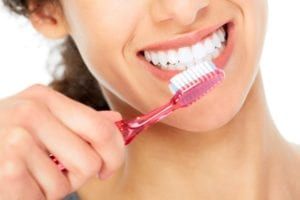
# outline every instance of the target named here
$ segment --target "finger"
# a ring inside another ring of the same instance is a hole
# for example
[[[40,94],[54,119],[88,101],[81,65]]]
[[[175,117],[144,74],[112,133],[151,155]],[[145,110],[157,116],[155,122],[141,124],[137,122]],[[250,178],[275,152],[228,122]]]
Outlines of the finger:
[[[49,106],[49,108],[58,118],[62,119],[64,123],[68,125],[71,129],[75,129],[74,132],[85,132],[87,127],[82,127],[81,124],[85,124],[84,122],[88,121],[96,117],[100,118],[100,122],[104,117],[106,119],[119,121],[122,118],[119,112],[111,111],[101,111],[99,116],[96,111],[89,107],[67,97],[60,93],[48,87],[41,85],[35,85],[19,94],[23,97],[27,97],[36,99],[45,104]]]
[[[99,111],[99,114],[103,115],[102,116],[107,118],[114,122],[121,120],[122,118],[121,114],[117,112],[113,111]]]
[[[102,138],[103,140],[102,145],[98,146],[97,147],[97,148],[101,155],[103,162],[101,170],[99,174],[100,178],[102,179],[106,179],[110,177],[117,169],[119,169],[124,162],[125,158],[125,147],[123,143],[124,143],[122,138],[118,137],[118,135],[112,134],[103,133],[103,134],[107,134],[106,138]]]
[[[30,94],[35,97],[34,98],[45,101],[52,113],[54,113],[62,122],[83,139],[89,142],[102,156],[105,162],[105,164],[102,170],[104,174],[110,173],[120,166],[124,158],[125,150],[123,137],[115,125],[114,122],[121,119],[121,115],[117,112],[107,111],[97,112],[79,103],[74,101],[51,89],[40,86],[33,89],[36,90]],[[41,91],[44,95],[41,96]]]
[[[84,140],[77,135],[73,132],[67,127],[58,120],[47,108],[40,105],[36,105],[29,108],[26,115],[29,115],[28,120],[24,120],[19,122],[29,131],[43,144],[48,151],[52,153],[69,172],[66,174],[73,189],[77,189],[89,178],[97,174],[101,168],[102,162],[101,156]],[[27,113],[34,113],[33,116]]]
[[[117,135],[118,145],[124,146],[123,137],[119,130],[115,124],[115,121],[118,121],[122,119],[122,117],[118,112],[110,111],[105,111],[97,112],[89,107],[82,104],[73,100],[50,88],[40,85],[36,85],[21,94],[24,97],[37,99],[40,102],[45,103],[51,112],[69,128],[75,133],[85,140],[87,140],[94,148],[98,149],[101,145],[103,140],[101,139],[102,137],[107,138],[106,135],[101,135],[100,133],[108,132],[111,134]],[[123,143],[119,143],[120,140]]]
[[[40,149],[33,138],[31,134],[24,129],[20,129],[18,134],[23,136],[16,136],[22,138],[22,141],[18,142],[18,148],[17,150],[25,162],[27,167],[29,170],[32,176],[36,181],[41,189],[47,200],[48,199],[61,199],[68,194],[72,192],[71,185],[66,177],[57,167],[48,156],[48,153]]]
[[[19,200],[19,199],[30,200],[47,200],[43,194],[39,186],[28,171],[24,163],[21,159],[16,156],[8,158],[9,157],[2,157],[0,163],[0,179],[2,183],[6,183],[1,185],[0,190],[0,199]]]

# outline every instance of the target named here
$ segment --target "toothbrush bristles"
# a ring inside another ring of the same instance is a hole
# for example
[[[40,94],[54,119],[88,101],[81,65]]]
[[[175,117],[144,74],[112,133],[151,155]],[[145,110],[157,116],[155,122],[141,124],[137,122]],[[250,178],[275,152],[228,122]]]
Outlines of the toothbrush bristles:
[[[220,82],[224,79],[224,71],[216,67],[212,61],[205,61],[201,63],[189,68],[181,73],[175,76],[170,80],[169,87],[172,93],[175,94],[180,91],[184,95],[180,100],[182,105],[188,105],[192,103],[209,92],[213,88]]]
[[[169,87],[170,87],[172,93],[175,94],[178,90],[182,89],[187,86],[190,85],[196,84],[207,79],[210,74],[211,73],[212,73],[217,69],[213,63],[208,61],[206,61],[189,68],[181,73],[173,77],[170,81]]]

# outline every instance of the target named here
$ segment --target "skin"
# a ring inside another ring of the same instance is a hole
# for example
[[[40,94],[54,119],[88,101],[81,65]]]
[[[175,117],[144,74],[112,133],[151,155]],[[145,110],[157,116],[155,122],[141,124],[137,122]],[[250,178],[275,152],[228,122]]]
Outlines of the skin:
[[[139,114],[144,113],[166,102],[170,97],[166,82],[158,80],[140,66],[137,60],[136,52],[149,44],[169,39],[187,32],[208,27],[230,19],[235,21],[235,46],[232,56],[225,69],[226,77],[223,83],[198,102],[189,107],[176,112],[138,137],[127,149],[127,156],[123,164],[110,180],[104,181],[91,179],[78,191],[82,199],[229,199],[297,199],[300,193],[298,180],[300,176],[298,171],[300,163],[299,147],[284,140],[273,122],[266,102],[259,64],[265,34],[267,17],[267,0],[191,0],[187,1],[177,0],[131,0],[127,1],[109,0],[94,1],[82,0],[71,1],[63,0],[58,4],[45,4],[38,12],[31,15],[30,19],[34,27],[47,37],[55,39],[71,35],[79,49],[82,56],[89,69],[99,82],[112,109],[121,113],[123,118],[131,118]],[[33,1],[29,3],[31,9],[36,6]]]

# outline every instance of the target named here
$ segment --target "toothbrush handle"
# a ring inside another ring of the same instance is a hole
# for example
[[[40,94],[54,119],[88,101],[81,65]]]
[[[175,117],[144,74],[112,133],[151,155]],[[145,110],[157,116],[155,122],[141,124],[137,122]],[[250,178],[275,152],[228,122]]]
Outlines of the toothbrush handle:
[[[115,122],[115,123],[121,132],[123,136],[126,145],[127,145],[132,141],[134,137],[147,128],[152,125],[164,118],[166,117],[179,107],[178,106],[177,102],[179,98],[180,94],[176,94],[168,103],[144,115],[134,118],[136,119],[128,120],[122,120]]]
[[[172,99],[166,104],[150,112],[145,115],[139,116],[132,120],[122,120],[115,122],[116,126],[118,127],[121,132],[124,139],[125,145],[128,145],[134,138],[137,135],[145,129],[159,121],[164,118],[170,114],[175,110],[181,107],[178,103],[181,93],[176,93]],[[68,172],[68,171],[56,158],[53,154],[48,155],[56,164],[60,170],[64,172]]]

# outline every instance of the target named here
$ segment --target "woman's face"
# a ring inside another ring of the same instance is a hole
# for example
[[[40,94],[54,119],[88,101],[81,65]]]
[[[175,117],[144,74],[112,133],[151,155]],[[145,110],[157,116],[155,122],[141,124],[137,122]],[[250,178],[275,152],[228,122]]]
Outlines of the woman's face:
[[[175,66],[167,66],[166,63],[178,62],[180,66],[186,66],[188,62],[205,57],[212,51],[220,51],[220,55],[214,59],[217,65],[225,70],[226,77],[222,84],[217,87],[201,100],[186,108],[179,110],[163,121],[167,125],[188,131],[206,131],[218,128],[231,120],[241,108],[257,74],[259,58],[261,53],[266,24],[267,0],[132,0],[123,1],[117,0],[79,0],[73,1],[61,0],[62,6],[68,26],[69,33],[76,43],[87,66],[102,86],[119,99],[138,111],[145,113],[165,103],[172,97],[168,87],[169,72]],[[224,26],[226,35],[223,51],[218,42],[224,36],[220,30]],[[215,43],[210,43],[214,32],[218,33],[215,38]],[[205,45],[204,39],[207,35],[209,41]],[[150,53],[149,62],[144,57]],[[213,48],[207,44],[213,44]],[[181,39],[175,41],[176,37]],[[158,66],[150,64],[152,62]],[[190,48],[180,49],[184,47]]]

